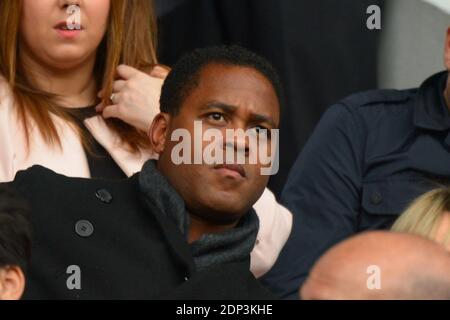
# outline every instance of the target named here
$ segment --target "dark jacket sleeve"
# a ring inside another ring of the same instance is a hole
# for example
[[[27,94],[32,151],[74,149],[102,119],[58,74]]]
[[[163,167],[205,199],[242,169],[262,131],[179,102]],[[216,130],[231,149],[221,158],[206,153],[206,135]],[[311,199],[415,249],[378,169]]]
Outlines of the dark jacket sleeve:
[[[360,196],[365,130],[354,109],[341,104],[333,106],[325,113],[307,144],[291,170],[289,178],[282,195],[282,203],[290,209],[294,216],[292,233],[273,269],[264,277],[263,281],[271,290],[282,298],[294,299],[298,297],[298,291],[313,264],[326,249],[355,232],[360,204]]]

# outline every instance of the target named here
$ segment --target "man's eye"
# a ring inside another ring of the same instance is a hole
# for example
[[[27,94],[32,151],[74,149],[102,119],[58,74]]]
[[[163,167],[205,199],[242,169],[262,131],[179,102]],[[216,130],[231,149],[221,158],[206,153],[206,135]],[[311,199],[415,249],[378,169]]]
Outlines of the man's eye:
[[[271,134],[270,130],[265,127],[261,126],[256,126],[251,129],[258,135],[263,135],[265,134],[269,139],[271,135]]]
[[[216,121],[222,121],[224,120],[224,116],[222,114],[218,113],[212,113],[208,115],[209,119]]]

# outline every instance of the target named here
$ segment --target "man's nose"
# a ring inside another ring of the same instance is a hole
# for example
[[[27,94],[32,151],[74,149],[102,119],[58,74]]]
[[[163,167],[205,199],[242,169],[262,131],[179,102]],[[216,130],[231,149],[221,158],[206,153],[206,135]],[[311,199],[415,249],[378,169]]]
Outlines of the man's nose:
[[[232,136],[230,131],[228,131],[228,135],[226,134],[224,141],[224,147],[227,149],[232,149],[235,153],[239,154],[243,154],[247,157],[249,154],[249,138],[247,135],[246,131],[242,130],[243,131],[232,129],[227,129],[233,131],[233,132]]]

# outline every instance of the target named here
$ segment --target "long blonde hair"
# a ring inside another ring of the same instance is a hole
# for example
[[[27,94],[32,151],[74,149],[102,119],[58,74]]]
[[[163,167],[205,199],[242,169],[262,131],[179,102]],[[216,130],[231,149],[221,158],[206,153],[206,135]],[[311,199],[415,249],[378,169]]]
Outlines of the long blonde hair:
[[[428,192],[417,198],[401,215],[396,221],[392,227],[392,231],[412,233],[434,240],[435,235],[444,215],[446,214],[450,214],[450,187],[441,187]],[[450,241],[450,230],[449,230],[444,240],[444,245],[447,245]]]
[[[156,52],[156,22],[152,0],[111,0],[111,4],[107,32],[97,51],[96,63],[94,71],[96,78],[97,85],[104,90],[103,104],[110,104],[109,98],[112,93],[112,88],[116,73],[116,67],[123,63],[139,69],[149,68],[157,63]],[[40,90],[27,80],[25,73],[18,60],[18,41],[22,4],[22,0],[0,0],[0,75],[6,78],[12,90],[20,119],[26,132],[27,141],[29,144],[29,137],[30,119],[35,122],[40,133],[46,142],[51,145],[61,145],[60,139],[50,114],[53,113],[71,123],[81,132],[76,123],[67,111],[57,105],[54,95]],[[136,152],[141,148],[150,147],[146,134],[117,119],[106,120],[107,125],[115,131],[132,151]],[[87,143],[82,135],[82,143]]]

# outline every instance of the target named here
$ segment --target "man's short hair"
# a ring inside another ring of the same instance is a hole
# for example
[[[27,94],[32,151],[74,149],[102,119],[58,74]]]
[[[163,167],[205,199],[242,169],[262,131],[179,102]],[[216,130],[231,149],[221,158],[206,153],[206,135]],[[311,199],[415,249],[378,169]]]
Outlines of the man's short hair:
[[[251,68],[257,71],[261,74],[272,84],[281,105],[283,100],[282,86],[277,72],[267,60],[248,50],[236,45],[231,46],[220,46],[197,49],[192,52],[185,55],[176,63],[163,84],[160,101],[161,112],[168,113],[172,115],[177,114],[185,98],[198,86],[200,73],[205,66],[212,64],[218,64],[228,66],[234,66]]]
[[[13,192],[10,188],[0,184],[0,269],[9,266],[19,266],[25,273],[29,262],[31,245],[31,226],[29,220],[29,208],[26,203]]]

